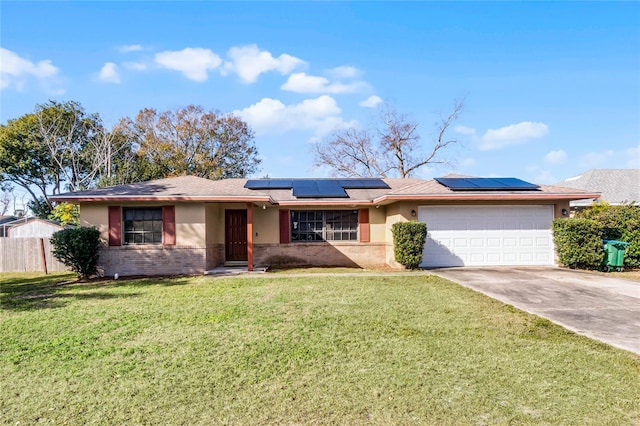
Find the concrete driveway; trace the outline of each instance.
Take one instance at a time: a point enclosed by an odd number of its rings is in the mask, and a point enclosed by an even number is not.
[[[430,272],[528,312],[550,320],[582,335],[640,354],[640,282],[608,277],[603,275],[551,267],[493,267],[489,268],[457,268],[435,269]]]

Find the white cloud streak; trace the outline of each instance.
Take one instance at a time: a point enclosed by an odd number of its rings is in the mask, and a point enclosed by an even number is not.
[[[295,69],[306,64],[303,60],[287,54],[282,54],[276,58],[269,51],[261,50],[255,44],[238,47],[232,47],[228,52],[229,61],[225,62],[222,72],[225,75],[232,72],[237,74],[244,83],[254,83],[261,74],[271,71],[278,71],[281,75],[286,75],[290,73]]]
[[[209,49],[187,47],[180,51],[166,51],[155,54],[155,62],[162,67],[181,72],[189,79],[198,82],[205,82],[208,78],[208,71],[217,69],[221,65],[222,61],[219,56]]]
[[[258,134],[279,134],[293,130],[312,130],[317,135],[323,135],[339,128],[355,126],[356,122],[344,122],[341,116],[342,112],[333,98],[327,95],[323,95],[316,98],[308,99],[296,104],[286,105],[279,100],[270,98],[263,98],[258,102],[242,110],[233,112],[247,121]]]
[[[367,86],[366,83],[358,81],[350,83],[330,82],[326,77],[308,75],[305,73],[295,73],[290,75],[287,81],[281,87],[282,90],[306,94],[318,94],[322,93],[329,94],[353,93]]]
[[[31,77],[37,79],[47,87],[60,73],[60,69],[53,65],[51,60],[43,60],[36,63],[20,56],[16,53],[5,48],[0,48],[0,89],[14,88],[20,91],[24,88],[27,78]],[[53,92],[60,93],[60,89]]]
[[[368,108],[374,108],[383,102],[382,98],[376,95],[372,95],[359,103],[360,106]]]
[[[489,129],[483,136],[479,148],[481,150],[494,150],[524,143],[532,139],[542,138],[548,134],[548,127],[545,123],[531,122],[521,122],[519,123],[510,125],[497,129]]]
[[[333,78],[338,79],[342,79],[355,78],[360,76],[360,72],[357,68],[350,66],[339,66],[326,71],[326,74]]]
[[[116,84],[121,82],[120,75],[118,70],[118,66],[112,62],[106,62],[101,69],[98,76],[99,80],[106,83],[114,83]]]
[[[122,53],[128,53],[141,51],[144,49],[142,45],[138,44],[134,44],[130,45],[126,45],[120,46],[118,50]]]

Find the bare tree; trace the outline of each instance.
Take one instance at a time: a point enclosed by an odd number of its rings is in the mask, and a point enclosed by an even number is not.
[[[448,160],[441,158],[442,151],[448,146],[457,142],[457,140],[446,136],[448,129],[457,119],[463,108],[463,100],[457,100],[449,114],[436,123],[437,135],[427,151],[423,150],[419,142],[420,136],[417,131],[419,124],[404,114],[400,114],[391,106],[387,104],[380,110],[380,128],[373,130],[344,129],[336,132],[328,140],[315,144],[313,149],[315,158],[314,165],[318,167],[324,166],[329,167],[334,175],[352,177],[394,177],[409,178],[419,169],[430,164],[448,164]],[[374,140],[373,134],[378,135]]]
[[[12,192],[13,190],[10,185],[5,182],[0,182],[0,216],[4,216],[8,211],[13,201],[13,196]]]
[[[39,128],[39,133],[43,143],[48,148],[51,160],[57,171],[53,193],[59,193],[62,182],[66,183],[70,192],[92,187],[107,163],[111,142],[110,137],[97,114],[87,115],[79,103],[71,101],[63,103],[51,102],[37,106],[35,113]]]

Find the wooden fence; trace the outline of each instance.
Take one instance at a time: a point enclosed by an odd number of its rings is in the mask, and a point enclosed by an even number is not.
[[[0,238],[0,272],[46,272],[65,271],[70,269],[55,258],[52,253],[52,246],[50,242],[50,238]]]

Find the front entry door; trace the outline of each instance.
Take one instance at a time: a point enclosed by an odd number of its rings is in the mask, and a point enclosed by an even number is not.
[[[225,210],[225,247],[226,261],[247,261],[247,210]]]

